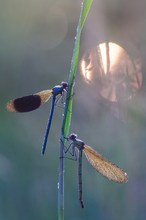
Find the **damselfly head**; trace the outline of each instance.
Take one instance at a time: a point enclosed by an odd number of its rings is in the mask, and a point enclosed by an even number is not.
[[[65,89],[68,87],[68,83],[66,82],[61,82],[62,87]]]
[[[77,138],[77,134],[72,133],[69,137],[70,140],[73,141]]]

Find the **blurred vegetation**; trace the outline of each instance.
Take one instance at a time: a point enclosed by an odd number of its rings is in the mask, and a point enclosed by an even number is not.
[[[5,103],[12,98],[29,94],[50,88],[59,83],[68,79],[76,28],[79,16],[81,1],[63,0],[44,0],[40,1],[36,0],[11,0],[0,1],[0,70],[1,74],[0,87],[0,119],[1,123],[0,130],[1,137],[0,142],[0,219],[4,220],[35,219],[57,219],[57,193],[59,142],[62,110],[56,107],[48,144],[45,156],[41,157],[41,146],[49,112],[50,104],[45,105],[36,111],[25,114],[13,114],[5,111]],[[77,163],[67,160],[65,162],[65,219],[74,220],[85,219],[97,219],[142,220],[146,219],[146,193],[145,188],[146,182],[145,161],[146,149],[146,95],[145,63],[146,55],[146,0],[123,1],[117,0],[96,0],[93,4],[83,31],[81,42],[82,46],[81,56],[84,51],[93,46],[108,39],[121,45],[128,50],[132,44],[138,48],[142,63],[143,82],[141,88],[134,99],[123,107],[127,114],[124,121],[114,116],[106,104],[98,101],[96,92],[88,85],[84,81],[78,70],[74,99],[73,115],[71,128],[73,132],[78,133],[79,137],[109,159],[120,166],[128,173],[129,179],[128,183],[122,185],[110,182],[96,173],[84,158],[83,165],[83,192],[85,207],[82,211],[78,202],[77,179]]]

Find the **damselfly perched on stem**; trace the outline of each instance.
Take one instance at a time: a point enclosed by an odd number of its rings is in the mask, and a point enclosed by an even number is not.
[[[72,134],[68,137],[70,138],[65,138],[69,141],[70,140],[71,142],[67,149],[65,151],[66,154],[69,151],[72,156],[74,156],[75,160],[77,159],[76,150],[77,148],[78,150],[78,173],[79,193],[79,199],[81,207],[81,208],[85,208],[84,207],[82,196],[82,152],[84,153],[86,157],[89,162],[96,170],[98,172],[110,180],[111,180],[118,183],[123,183],[128,181],[128,176],[126,172],[125,172],[120,168],[116,165],[106,159],[100,154],[92,148],[84,143],[82,140],[78,139],[76,134]]]
[[[46,153],[45,152],[47,142],[50,129],[53,115],[54,111],[54,107],[57,102],[64,97],[64,92],[66,92],[68,85],[66,82],[62,82],[61,85],[57,85],[55,86],[50,90],[46,90],[36,93],[32,95],[25,96],[23,97],[17,98],[8,102],[6,106],[7,110],[11,112],[19,112],[19,113],[32,111],[38,108],[43,104],[46,103],[52,96],[52,103],[49,117],[48,122],[46,129],[46,134],[45,132],[44,140],[42,146],[42,154]]]

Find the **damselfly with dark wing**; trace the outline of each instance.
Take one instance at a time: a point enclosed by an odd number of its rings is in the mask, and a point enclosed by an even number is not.
[[[35,94],[22,97],[9,101],[6,106],[7,110],[11,112],[18,112],[22,113],[23,112],[27,112],[32,111],[38,108],[43,104],[46,103],[52,96],[52,103],[49,117],[45,135],[44,138],[44,140],[42,146],[42,154],[46,153],[45,152],[47,142],[50,129],[53,115],[54,111],[54,107],[60,98],[63,98],[64,92],[66,92],[68,85],[66,82],[62,82],[61,85],[57,85],[55,86],[50,90],[46,90],[36,93]]]

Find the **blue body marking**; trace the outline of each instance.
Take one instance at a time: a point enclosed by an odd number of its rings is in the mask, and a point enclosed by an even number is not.
[[[60,96],[62,96],[64,91],[66,90],[67,84],[68,83],[62,83],[61,87],[60,85],[58,85],[54,87],[53,86],[52,93],[52,103],[49,117],[47,126],[45,135],[44,140],[42,146],[42,154],[44,155],[46,147],[47,142],[50,129],[53,116],[55,104],[58,100],[56,100],[56,98],[60,93]]]
[[[44,140],[42,146],[42,154],[44,155],[46,147],[47,142],[50,129],[53,116],[54,110],[55,105],[56,95],[53,95],[52,98],[52,103],[49,117],[47,126],[46,131],[44,138]]]

